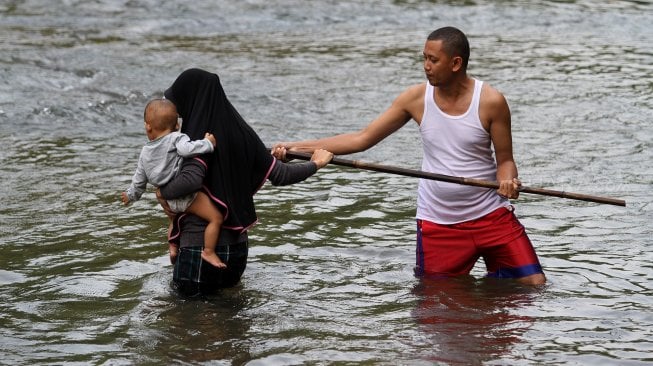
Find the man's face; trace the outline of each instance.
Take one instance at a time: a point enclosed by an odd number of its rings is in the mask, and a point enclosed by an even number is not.
[[[424,68],[425,74],[431,85],[437,86],[448,80],[451,76],[453,72],[458,70],[460,62],[460,57],[451,57],[443,50],[443,42],[440,40],[427,40],[425,44],[423,52],[424,62],[423,66]]]

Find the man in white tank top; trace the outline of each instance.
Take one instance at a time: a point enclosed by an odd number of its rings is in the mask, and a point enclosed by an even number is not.
[[[468,76],[469,44],[465,34],[453,27],[444,27],[436,30],[429,35],[424,47],[424,70],[428,82],[410,87],[398,96],[387,110],[360,131],[314,140],[278,143],[271,152],[278,158],[284,159],[286,150],[310,152],[322,148],[341,155],[367,150],[403,126],[412,119],[419,125],[424,151],[422,170],[442,174],[497,181],[501,187],[497,190],[459,185],[423,179],[419,181],[417,208],[417,258],[416,275],[453,276],[469,274],[476,261],[483,257],[489,277],[514,278],[523,283],[537,285],[545,283],[546,279],[532,245],[524,229],[515,216],[508,200],[518,198],[520,184],[512,150],[511,123],[510,111],[504,96],[494,88]]]

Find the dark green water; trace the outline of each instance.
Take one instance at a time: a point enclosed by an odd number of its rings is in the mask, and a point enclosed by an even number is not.
[[[281,364],[517,364],[648,364],[653,362],[653,206],[653,124],[653,5],[647,1],[221,1],[31,1],[0,1],[0,364]],[[300,185],[282,188],[267,185],[256,195],[260,224],[250,231],[250,261],[241,285],[204,302],[178,298],[169,288],[171,273],[164,244],[166,220],[150,193],[129,209],[119,204],[119,194],[128,184],[143,141],[142,110],[147,100],[162,93],[186,67],[201,67],[218,73],[233,103],[267,143],[325,136],[360,128],[379,114],[408,85],[424,82],[420,53],[427,33],[443,25],[456,25],[468,34],[473,49],[469,72],[504,92],[512,109],[515,156],[525,185],[622,198],[629,204],[624,208],[523,194],[515,204],[548,274],[548,286],[533,291],[508,282],[484,281],[482,262],[473,270],[474,279],[423,282],[413,277],[416,179],[330,166]],[[416,126],[411,123],[378,146],[354,158],[418,169],[421,153]]]

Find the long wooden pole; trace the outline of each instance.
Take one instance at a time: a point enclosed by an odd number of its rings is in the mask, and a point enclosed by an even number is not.
[[[464,185],[496,189],[499,188],[498,182],[445,175],[397,167],[340,158],[334,157],[330,163],[336,165],[400,175],[434,180]],[[627,206],[625,200],[577,193],[522,186],[519,192],[564,198],[620,206]],[[290,151],[286,151],[286,157],[292,159],[310,160],[312,154]]]

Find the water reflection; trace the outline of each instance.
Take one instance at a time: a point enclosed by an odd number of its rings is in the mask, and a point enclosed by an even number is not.
[[[417,300],[417,307],[411,312],[418,325],[419,330],[432,352],[426,357],[429,361],[453,364],[481,364],[485,361],[495,360],[509,354],[515,345],[523,341],[523,334],[530,328],[534,321],[532,317],[525,315],[523,309],[531,304],[539,290],[517,284],[507,284],[505,280],[487,279],[477,280],[470,276],[458,278],[422,278],[412,290]]]
[[[171,361],[188,364],[196,364],[211,361],[228,360],[230,364],[242,364],[251,359],[249,344],[242,336],[250,331],[251,319],[241,314],[248,307],[251,300],[239,285],[236,288],[226,289],[215,295],[201,299],[180,298],[173,290],[168,296],[146,301],[133,315],[132,335],[131,340],[126,346],[136,355],[147,358],[140,361],[167,364]],[[148,316],[143,314],[150,314],[155,317]]]

